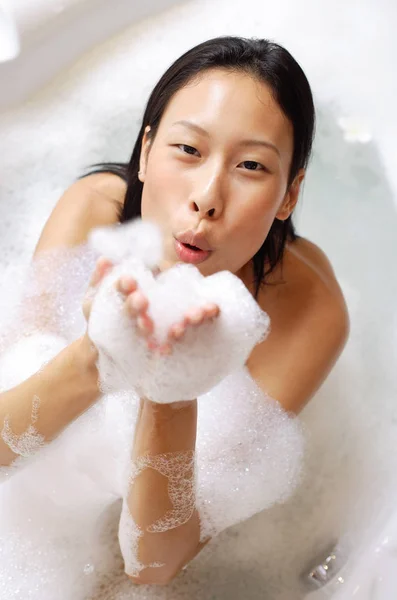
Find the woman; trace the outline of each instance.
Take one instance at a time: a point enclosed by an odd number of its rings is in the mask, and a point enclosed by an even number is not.
[[[241,279],[271,320],[271,332],[266,341],[255,346],[245,366],[262,390],[278,401],[284,410],[298,414],[324,381],[342,351],[348,337],[349,321],[345,301],[330,263],[319,247],[295,233],[292,218],[311,152],[315,117],[311,91],[304,73],[290,54],[277,44],[263,40],[223,37],[202,43],[179,58],[161,78],[149,98],[141,128],[129,164],[106,164],[75,182],[60,199],[45,226],[35,251],[36,257],[45,250],[82,244],[94,227],[119,223],[141,216],[158,224],[164,236],[165,258],[159,269],[166,269],[179,262],[193,262],[204,276],[227,269]],[[45,399],[40,412],[40,434],[47,442],[96,402],[100,395],[98,387],[97,352],[86,333],[61,352],[38,373],[1,395],[2,415],[11,415],[14,430],[25,431],[30,418],[33,394]],[[176,413],[172,405],[157,405],[142,398],[133,451],[136,458],[145,450],[150,454],[194,450],[197,418],[197,400],[185,402]],[[140,554],[145,565],[161,562],[162,566],[147,566],[131,577],[135,583],[169,583],[201,549],[197,510],[189,521],[162,538],[161,547],[145,534],[140,541]],[[132,318],[153,352],[168,352],[183,337],[187,327],[199,327],[206,320],[218,317],[219,307],[212,304],[190,312],[170,329],[168,343],[158,347],[153,324],[147,313],[149,303],[132,277],[119,280],[118,287]],[[167,502],[164,479],[149,468],[131,489],[128,502],[136,522],[143,524],[153,520],[153,495],[157,498],[155,513],[164,514]],[[98,263],[90,285],[97,286],[113,264],[105,256]],[[2,440],[0,447],[1,465],[10,465],[16,454]],[[88,319],[91,306],[87,299],[83,308]],[[156,436],[148,435],[155,428]]]

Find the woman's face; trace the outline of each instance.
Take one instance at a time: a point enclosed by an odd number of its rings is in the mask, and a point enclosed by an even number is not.
[[[140,167],[140,180],[144,182],[142,197],[142,218],[159,224],[164,236],[165,262],[168,267],[185,260],[178,252],[179,245],[175,240],[188,230],[204,235],[211,252],[207,258],[195,266],[206,276],[225,269],[238,275],[262,245],[275,218],[287,219],[297,201],[303,170],[287,194],[287,182],[293,149],[293,128],[272,96],[267,86],[246,74],[217,69],[212,69],[177,92],[172,98],[164,113],[154,140],[150,141],[146,133],[143,140]]]

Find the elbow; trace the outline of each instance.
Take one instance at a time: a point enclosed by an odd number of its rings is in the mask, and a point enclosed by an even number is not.
[[[8,477],[16,467],[19,461],[21,463],[21,458],[13,452],[6,447],[0,454],[0,472],[6,473]]]
[[[193,522],[194,532],[190,532],[189,536],[183,538],[179,538],[177,546],[171,543],[169,538],[164,539],[163,534],[156,540],[155,549],[151,554],[149,562],[155,561],[161,566],[155,567],[145,567],[137,574],[133,575],[129,573],[128,563],[124,571],[135,585],[151,585],[166,586],[173,582],[182,572],[187,565],[199,554],[204,547],[211,539],[209,536],[205,541],[199,542],[199,528],[198,513],[196,512],[197,519]],[[146,561],[149,557],[146,552]]]

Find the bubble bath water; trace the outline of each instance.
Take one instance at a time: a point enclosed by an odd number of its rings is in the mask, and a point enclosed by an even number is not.
[[[393,110],[395,94],[391,27],[395,8],[388,3],[332,3],[252,2],[248,11],[241,10],[241,3],[221,1],[187,3],[132,27],[93,50],[26,103],[0,116],[1,200],[0,234],[3,266],[29,259],[46,218],[61,194],[86,165],[103,160],[128,160],[142,114],[142,107],[156,80],[176,57],[196,43],[216,35],[228,34],[268,37],[283,44],[301,64],[312,85],[318,112],[317,136],[313,160],[296,214],[298,232],[319,245],[331,260],[348,302],[352,326],[349,344],[325,383],[300,416],[310,433],[303,482],[287,502],[272,507],[219,535],[167,589],[130,588],[117,554],[117,536],[113,526],[122,508],[116,492],[106,493],[110,513],[101,514],[104,498],[98,496],[97,486],[87,474],[93,466],[68,456],[72,471],[76,466],[83,494],[98,498],[97,514],[100,525],[86,539],[106,539],[110,563],[114,560],[113,595],[119,600],[130,598],[208,598],[208,589],[216,599],[269,597],[273,600],[302,599],[308,590],[301,578],[325,548],[339,541],[347,557],[359,547],[366,529],[376,526],[377,517],[396,495],[396,468],[394,454],[396,413],[395,404],[396,313],[395,304],[397,285],[395,270],[396,190]],[[52,558],[47,552],[32,560],[32,543],[10,534],[7,559],[12,563],[13,552],[31,561],[30,598],[39,587],[43,567],[73,582],[64,592],[64,599],[77,596],[66,555]],[[75,557],[79,568],[78,585],[92,586],[91,577],[102,577],[100,564],[85,545]],[[65,531],[69,522],[85,524],[89,520],[75,512],[82,502],[80,494],[73,497],[65,491]],[[90,417],[77,422],[92,449],[98,443]],[[114,420],[114,432],[119,432],[118,417],[126,407],[120,398],[106,418]],[[37,463],[37,479],[50,496],[45,466],[41,472]],[[82,281],[77,277],[70,294],[78,299]],[[118,472],[104,487],[115,490],[119,484]],[[109,599],[98,583],[94,598]],[[55,446],[45,461],[56,460]],[[39,520],[42,516],[39,505],[32,504]],[[23,584],[17,570],[8,574]],[[1,299],[2,304],[13,298],[11,293]]]

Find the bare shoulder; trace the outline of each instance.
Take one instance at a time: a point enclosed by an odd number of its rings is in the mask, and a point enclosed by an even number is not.
[[[103,197],[103,199],[123,205],[127,187],[126,182],[119,176],[112,173],[95,173],[78,180],[95,194]]]
[[[311,271],[313,275],[313,281],[320,280],[331,290],[332,289],[335,291],[340,289],[331,261],[323,250],[317,245],[306,238],[301,237],[293,242],[286,245],[286,260],[292,263],[300,263],[301,267],[305,268]]]
[[[79,179],[69,186],[59,199],[45,224],[35,250],[35,255],[42,251],[61,246],[75,246],[85,242],[91,229],[96,227],[110,225],[119,221],[119,216],[123,205],[127,185],[121,178],[116,175],[105,173],[98,173]]]
[[[288,277],[294,284],[291,288],[290,300],[293,301],[294,297],[299,297],[302,303],[307,305],[306,318],[313,321],[319,316],[332,322],[336,329],[336,333],[340,332],[342,339],[346,342],[350,327],[349,315],[346,301],[332,264],[325,252],[317,245],[305,238],[300,238],[294,243],[287,246]],[[295,273],[295,281],[293,273]]]
[[[295,242],[286,244],[283,265],[278,268],[269,280],[272,285],[266,289],[261,299],[265,309],[273,310],[275,318],[277,310],[284,321],[287,318],[293,320],[298,316],[302,316],[302,311],[335,307],[343,311],[347,308],[343,293],[331,262],[324,251],[317,245],[305,238],[298,238]]]
[[[247,363],[251,373],[263,390],[278,400],[286,410],[299,413],[323,383],[341,354],[349,336],[350,324],[347,306],[332,265],[325,253],[316,245],[308,240],[301,238],[286,248],[283,270],[276,272],[272,280],[276,284],[265,290],[259,301],[262,308],[269,314],[271,322],[271,330],[268,338],[254,349]]]

